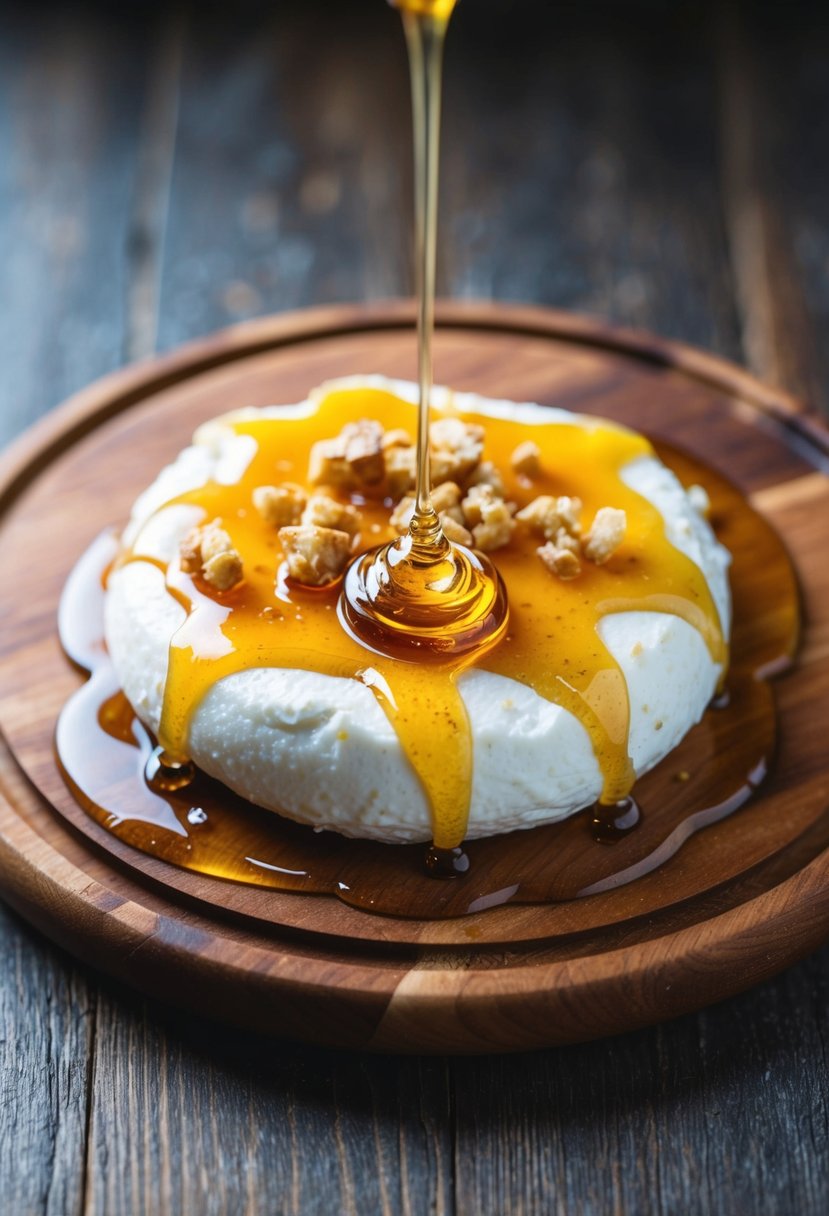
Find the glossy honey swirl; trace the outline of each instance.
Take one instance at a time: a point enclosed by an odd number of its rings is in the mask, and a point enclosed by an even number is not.
[[[171,642],[159,740],[172,759],[187,759],[189,725],[202,698],[219,679],[249,668],[299,669],[362,681],[372,690],[395,729],[402,748],[419,779],[431,811],[435,846],[449,850],[463,841],[469,813],[473,758],[470,725],[457,685],[458,675],[473,664],[516,680],[569,711],[586,727],[603,777],[603,801],[612,805],[630,793],[634,775],[628,752],[629,708],[625,677],[596,632],[600,620],[609,613],[638,610],[672,613],[694,626],[704,638],[714,662],[726,667],[727,647],[708,585],[699,567],[667,541],[663,519],[654,506],[624,484],[619,473],[628,462],[653,451],[645,438],[610,424],[579,421],[529,426],[499,417],[462,416],[486,427],[485,459],[493,459],[503,471],[508,499],[521,507],[540,494],[568,494],[582,499],[585,525],[603,505],[625,509],[628,523],[625,541],[610,561],[600,568],[585,562],[581,576],[567,583],[557,580],[536,557],[538,538],[519,525],[510,545],[491,555],[506,586],[510,607],[509,630],[491,651],[445,660],[413,661],[410,650],[398,658],[371,652],[343,628],[338,613],[339,582],[322,588],[300,587],[286,579],[276,532],[254,509],[251,498],[255,487],[280,480],[304,484],[311,444],[337,434],[347,422],[374,417],[387,428],[415,429],[415,407],[382,389],[356,388],[330,391],[306,419],[270,417],[229,423],[235,433],[253,438],[256,451],[238,483],[229,486],[212,481],[171,501],[201,508],[205,522],[219,517],[244,561],[244,581],[228,593],[217,593],[174,561],[165,570],[167,588],[188,613]],[[363,523],[357,548],[367,549],[392,538],[388,502],[358,501]],[[530,484],[512,473],[507,455],[529,435],[540,446],[542,473]],[[146,560],[125,550],[118,561]]]

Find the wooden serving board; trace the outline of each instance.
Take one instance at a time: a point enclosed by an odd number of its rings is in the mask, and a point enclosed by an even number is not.
[[[82,679],[59,652],[55,622],[58,597],[73,563],[105,525],[122,523],[136,495],[187,442],[199,422],[233,407],[299,400],[325,378],[361,372],[412,378],[414,370],[413,311],[405,304],[379,308],[319,310],[249,323],[105,379],[65,404],[22,438],[0,463],[0,561],[4,628],[0,644],[0,869],[3,897],[69,951],[147,993],[238,1025],[335,1045],[390,1051],[479,1052],[528,1048],[615,1033],[685,1012],[749,987],[815,948],[829,933],[829,773],[825,741],[829,700],[829,566],[823,554],[829,510],[829,432],[809,410],[729,364],[688,348],[556,313],[500,306],[442,307],[436,343],[436,377],[458,389],[564,406],[618,419],[690,452],[729,477],[783,535],[801,582],[804,636],[795,668],[774,683],[779,715],[779,748],[774,770],[746,810],[695,835],[661,868],[617,891],[555,905],[508,905],[465,917],[421,922],[369,915],[328,897],[266,891],[192,874],[137,852],[98,827],[70,798],[57,770],[51,744],[57,712]],[[729,882],[718,878],[710,858],[745,843],[747,862]]]

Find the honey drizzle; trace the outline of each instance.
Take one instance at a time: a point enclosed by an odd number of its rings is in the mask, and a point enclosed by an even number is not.
[[[415,407],[384,390],[356,388],[328,392],[309,417],[234,422],[231,429],[256,441],[256,451],[240,481],[231,487],[214,482],[173,499],[173,503],[199,506],[206,520],[218,517],[245,561],[245,581],[229,593],[216,593],[172,562],[166,572],[167,587],[189,614],[172,639],[159,740],[174,761],[188,757],[188,729],[196,708],[209,689],[225,676],[254,667],[297,669],[360,680],[371,688],[395,729],[404,752],[420,780],[433,817],[435,846],[452,849],[463,841],[471,786],[472,748],[467,714],[455,680],[477,658],[484,669],[512,678],[573,713],[588,730],[603,776],[603,801],[613,805],[629,794],[633,778],[627,747],[629,715],[625,678],[597,634],[598,623],[609,613],[632,610],[672,612],[700,630],[714,661],[725,666],[727,656],[715,605],[700,569],[667,540],[659,511],[620,480],[619,471],[628,462],[653,450],[642,436],[601,422],[532,425],[531,433],[541,450],[542,474],[531,486],[505,469],[507,496],[522,506],[540,493],[565,493],[582,497],[586,522],[600,506],[609,504],[627,510],[629,528],[622,548],[603,568],[586,564],[580,578],[565,584],[550,574],[534,554],[539,538],[519,529],[510,545],[494,554],[511,603],[509,633],[487,654],[428,664],[370,652],[342,628],[337,611],[338,588],[298,588],[281,574],[274,592],[274,574],[280,557],[276,535],[251,506],[254,487],[273,481],[276,464],[286,481],[304,482],[310,445],[362,417],[377,418],[386,428],[413,427]],[[464,415],[486,426],[487,457],[503,455],[528,436],[528,426],[505,419]],[[362,502],[363,532],[358,541],[391,539],[387,502]],[[148,559],[127,551],[120,562]]]
[[[423,846],[386,845],[319,832],[255,807],[197,769],[190,785],[174,790],[150,788],[143,776],[154,755],[155,741],[127,705],[103,644],[103,573],[118,554],[117,541],[108,533],[99,538],[73,569],[61,601],[60,636],[66,655],[92,675],[65,704],[57,729],[56,746],[62,772],[74,798],[94,820],[126,845],[190,872],[277,891],[325,895],[367,912],[432,920],[474,914],[507,902],[539,905],[601,895],[594,909],[585,913],[591,924],[642,911],[652,885],[617,899],[616,889],[637,883],[666,862],[694,834],[730,816],[750,798],[775,754],[775,702],[765,678],[788,668],[798,642],[798,587],[787,553],[773,531],[734,490],[699,462],[672,449],[660,453],[687,486],[699,481],[709,491],[716,529],[733,554],[734,635],[726,692],[666,760],[637,782],[636,795],[644,813],[635,831],[630,831],[626,808],[602,809],[598,823],[592,809],[543,827],[468,842],[435,858],[437,871],[454,875],[453,881],[435,883],[423,867]],[[745,842],[739,832],[714,835],[706,851],[705,878],[710,887],[727,881],[791,840],[788,820],[762,821],[748,821]],[[676,881],[682,891],[687,871],[680,865],[659,889],[673,897]],[[467,932],[477,939],[485,931],[478,925]]]

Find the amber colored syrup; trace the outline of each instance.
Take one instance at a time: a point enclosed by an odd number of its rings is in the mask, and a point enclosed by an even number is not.
[[[456,5],[456,0],[390,0],[391,5],[407,13],[430,16],[447,22]]]
[[[447,540],[430,497],[429,423],[433,381],[432,358],[434,315],[440,115],[443,47],[454,0],[394,0],[401,11],[409,54],[414,138],[414,193],[418,358],[417,470],[414,514],[407,534],[362,555],[351,567],[344,582],[341,606],[343,623],[359,639],[377,651],[398,659],[418,659],[430,702],[435,699],[431,686],[444,687],[445,677],[428,669],[428,665],[451,658],[457,666],[461,656],[478,659],[501,639],[507,627],[508,603],[504,585],[488,557]],[[451,838],[469,808],[434,806],[436,847],[452,847]],[[456,702],[452,714],[462,712]]]
[[[462,862],[449,845],[450,883],[433,883],[423,868],[423,847],[384,845],[317,832],[252,806],[197,770],[192,783],[171,791],[149,787],[144,775],[157,744],[126,705],[103,647],[101,576],[114,560],[130,560],[105,536],[80,563],[67,588],[61,619],[61,638],[69,656],[95,674],[63,710],[56,742],[63,770],[79,801],[95,819],[132,846],[193,871],[271,888],[328,894],[375,912],[427,918],[471,913],[506,901],[535,902],[568,899],[627,883],[665,861],[694,832],[737,809],[761,780],[774,750],[773,700],[755,673],[784,665],[793,652],[797,631],[797,607],[787,555],[769,527],[733,492],[719,503],[704,466],[671,452],[668,458],[687,484],[698,480],[713,492],[717,526],[735,556],[733,583],[735,614],[727,696],[658,768],[636,783],[636,798],[643,811],[637,831],[626,831],[625,811],[613,806],[598,824],[593,808],[546,827],[465,843]],[[587,433],[577,427],[535,426],[532,434],[544,451],[545,475],[530,488],[506,472],[509,495],[520,503],[555,488],[584,496],[587,519],[596,505],[610,501],[629,509],[630,528],[622,550],[608,565],[566,585],[555,580],[533,556],[534,539],[516,537],[513,550],[495,554],[512,598],[510,634],[484,658],[483,666],[524,680],[574,711],[588,726],[611,781],[623,778],[628,762],[616,739],[628,700],[613,709],[605,728],[600,699],[589,695],[597,674],[618,670],[594,633],[602,612],[630,607],[671,608],[701,627],[716,649],[715,615],[690,564],[665,542],[657,513],[616,479],[614,465],[649,447],[642,438],[600,424]],[[175,569],[168,575],[178,595],[204,610],[201,623],[194,610],[172,647],[167,743],[186,742],[187,718],[213,680],[247,666],[300,666],[363,679],[376,691],[419,773],[434,759],[470,755],[465,715],[441,727],[445,749],[438,758],[417,749],[417,715],[398,718],[399,708],[418,692],[419,665],[368,653],[336,622],[337,590],[312,591],[281,584],[274,598],[275,542],[238,490],[212,485],[182,497],[222,519],[247,560],[247,578],[239,590],[214,598]],[[249,489],[261,483],[278,453],[285,479],[302,480],[310,433],[331,435],[348,416],[371,416],[399,426],[415,409],[377,389],[330,396],[308,422],[237,422],[236,429],[258,437],[259,449],[241,484]],[[388,508],[380,503],[364,503],[366,534],[388,536]],[[515,443],[511,424],[488,418],[488,443]],[[204,643],[225,645],[228,653],[217,661],[199,657]],[[589,445],[593,476],[584,469],[579,443]]]
[[[245,562],[245,582],[227,594],[216,593],[172,562],[166,572],[167,587],[189,613],[172,640],[159,741],[172,761],[187,761],[189,722],[207,690],[224,676],[253,667],[281,667],[359,679],[371,688],[394,726],[402,746],[423,787],[432,812],[434,845],[455,848],[464,840],[471,785],[472,747],[465,707],[455,684],[459,674],[473,664],[512,678],[572,712],[587,728],[604,778],[604,801],[611,806],[629,794],[634,780],[627,749],[629,711],[625,679],[595,630],[607,613],[639,609],[675,613],[700,630],[715,662],[726,665],[727,651],[707,583],[698,567],[667,541],[660,513],[619,479],[620,467],[651,449],[645,438],[603,423],[533,425],[531,433],[541,449],[542,476],[529,485],[505,470],[508,497],[522,506],[540,493],[566,493],[583,499],[586,522],[606,503],[627,510],[628,532],[620,551],[602,568],[585,563],[582,575],[568,584],[558,581],[535,556],[539,538],[519,529],[510,545],[493,555],[510,601],[509,629],[494,649],[421,662],[371,651],[344,629],[339,616],[339,588],[293,587],[281,573],[274,584],[280,558],[275,532],[251,506],[254,488],[272,481],[277,467],[286,481],[304,482],[311,443],[338,433],[345,423],[371,416],[390,429],[413,424],[414,407],[383,390],[354,388],[328,393],[307,419],[236,421],[232,429],[255,440],[256,451],[239,483],[229,486],[213,483],[172,500],[201,508],[207,521],[219,517]],[[486,426],[485,457],[502,457],[527,436],[528,427],[509,420],[465,415]],[[365,501],[361,506],[365,538],[390,539],[387,503]],[[118,561],[148,560],[124,552]]]

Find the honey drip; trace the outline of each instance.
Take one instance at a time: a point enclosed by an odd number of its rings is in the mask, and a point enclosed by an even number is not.
[[[645,438],[609,424],[540,424],[531,431],[541,451],[542,474],[530,485],[504,469],[508,497],[522,506],[537,494],[564,493],[582,498],[587,519],[608,502],[627,511],[628,527],[624,548],[602,568],[586,564],[581,576],[569,584],[560,582],[537,560],[535,536],[518,530],[509,546],[495,554],[511,605],[508,631],[493,649],[422,663],[370,650],[341,626],[338,586],[310,588],[293,585],[281,574],[273,587],[279,559],[277,534],[251,506],[253,489],[272,480],[277,465],[287,481],[303,482],[310,445],[365,417],[377,418],[386,429],[412,426],[416,408],[384,390],[355,388],[328,392],[306,416],[233,422],[235,436],[250,439],[255,452],[239,482],[229,487],[215,482],[179,496],[173,503],[198,507],[205,520],[220,517],[245,565],[245,581],[229,593],[216,593],[173,561],[167,568],[155,562],[186,616],[171,642],[159,740],[169,764],[189,760],[188,733],[194,711],[211,686],[232,673],[261,666],[297,669],[360,680],[370,687],[392,723],[431,808],[434,846],[453,849],[464,840],[471,788],[472,750],[469,725],[457,681],[471,664],[525,683],[545,698],[571,711],[587,728],[604,780],[603,801],[612,805],[629,795],[633,777],[627,746],[629,709],[624,677],[596,631],[605,614],[636,609],[676,613],[700,631],[715,662],[726,666],[727,650],[707,583],[699,568],[667,540],[660,513],[620,479],[619,470],[632,459],[653,451]],[[487,428],[485,456],[511,451],[526,436],[527,426],[500,418],[463,415]],[[360,506],[364,537],[392,540],[387,503],[364,501]],[[148,558],[126,551],[119,563]]]
[[[507,595],[499,575],[487,557],[447,540],[430,497],[429,422],[433,383],[432,346],[434,315],[441,82],[443,45],[454,0],[397,0],[406,33],[411,75],[415,163],[415,260],[418,309],[418,373],[417,470],[414,511],[407,535],[360,556],[350,568],[344,583],[340,612],[347,627],[373,649],[398,658],[418,661],[423,665],[475,655],[496,644],[507,628]],[[446,697],[447,673],[425,665],[419,677],[422,703],[435,710]],[[440,811],[435,816],[436,839],[443,836]]]
[[[61,640],[71,659],[94,674],[67,703],[59,722],[56,747],[69,788],[90,816],[125,843],[187,870],[259,887],[331,896],[369,912],[429,919],[474,914],[503,903],[561,902],[581,896],[597,896],[638,880],[669,860],[690,836],[736,812],[763,779],[774,753],[774,706],[770,689],[759,674],[784,670],[796,645],[798,626],[797,588],[787,555],[772,529],[725,483],[696,462],[665,449],[661,453],[687,483],[700,482],[710,493],[719,534],[733,553],[734,626],[727,693],[661,765],[637,782],[637,801],[644,811],[636,831],[626,831],[618,808],[612,808],[615,832],[606,833],[607,819],[597,825],[592,808],[547,827],[471,842],[432,858],[437,871],[454,875],[451,882],[436,882],[424,871],[422,846],[385,845],[317,832],[251,805],[197,769],[191,784],[172,791],[150,787],[145,772],[157,744],[123,697],[103,645],[103,574],[119,550],[114,537],[104,535],[79,563],[68,584],[61,613]],[[705,863],[711,884],[730,878],[734,847],[723,854],[715,847]],[[510,628],[532,629],[529,605],[539,584],[514,597],[515,617]],[[306,595],[305,621],[326,620],[333,613],[322,606],[336,598],[326,593],[318,602]],[[572,587],[559,586],[547,617],[564,616]],[[298,444],[291,425],[286,423],[285,442]],[[251,606],[242,633],[258,619]],[[293,611],[284,601],[279,608],[290,622]],[[250,585],[237,598],[252,601]],[[285,622],[275,621],[266,631],[272,634]],[[193,670],[207,686],[197,662]]]

